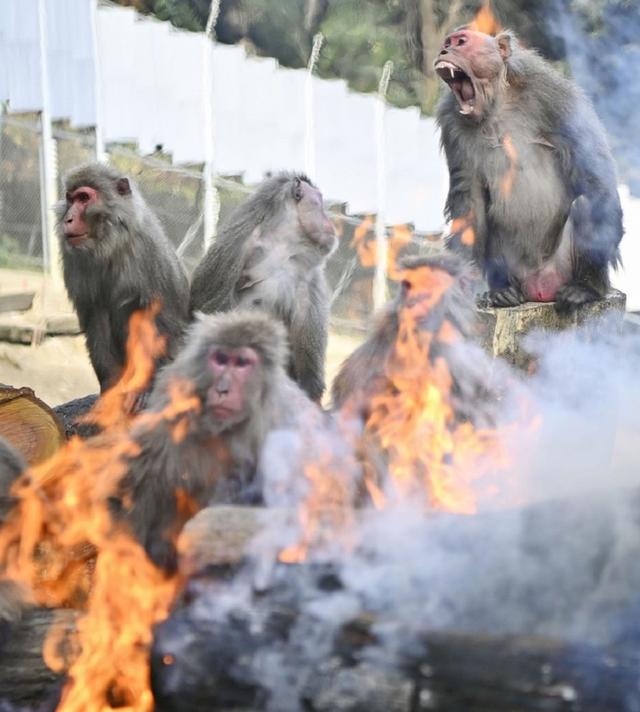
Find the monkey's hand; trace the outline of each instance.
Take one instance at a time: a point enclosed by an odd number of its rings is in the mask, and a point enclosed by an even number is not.
[[[172,574],[176,572],[178,564],[178,556],[176,547],[174,543],[165,539],[160,538],[147,543],[146,550],[149,557],[155,565],[167,572],[168,574]]]
[[[517,306],[525,302],[526,298],[520,289],[515,286],[510,286],[503,289],[489,291],[481,296],[477,303],[480,308],[495,307],[500,308]]]
[[[602,298],[600,294],[593,288],[583,284],[575,283],[571,283],[561,288],[557,293],[555,307],[557,312],[561,314],[571,314],[584,304],[598,300]]]

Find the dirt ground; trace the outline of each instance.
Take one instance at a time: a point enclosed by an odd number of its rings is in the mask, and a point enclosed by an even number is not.
[[[28,345],[15,344],[0,341],[0,383],[16,387],[27,386],[33,389],[37,396],[51,406],[98,391],[98,384],[87,354],[83,336],[46,337],[40,344]],[[44,284],[41,273],[0,269],[0,293],[32,290],[36,292],[33,309],[18,316],[0,314],[0,321],[9,318],[38,323],[46,316],[73,313],[72,308],[63,292]],[[330,384],[341,363],[359,343],[361,338],[351,337],[335,333],[330,333],[326,373],[327,383]]]

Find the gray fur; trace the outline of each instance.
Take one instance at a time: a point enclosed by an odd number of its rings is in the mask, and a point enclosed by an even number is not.
[[[316,241],[302,226],[292,192],[297,179],[310,183],[305,176],[282,173],[263,182],[257,190],[237,208],[223,227],[194,273],[191,288],[191,308],[208,313],[231,310],[237,306],[263,309],[280,319],[287,327],[291,352],[288,366],[289,374],[315,401],[320,399],[324,389],[324,366],[326,351],[330,301],[324,271],[325,260],[335,247],[335,236]]]
[[[239,311],[199,317],[190,329],[185,345],[174,361],[160,372],[149,400],[148,410],[133,431],[133,437],[140,447],[140,453],[131,459],[124,487],[134,505],[125,513],[140,540],[157,563],[170,567],[175,566],[175,552],[172,540],[187,519],[177,511],[175,493],[178,488],[184,489],[197,509],[212,502],[242,502],[260,495],[260,483],[256,471],[264,442],[270,432],[281,429],[298,431],[320,427],[324,417],[319,409],[286,374],[284,367],[288,357],[284,326],[260,311]],[[212,384],[212,374],[206,363],[208,356],[215,347],[239,348],[243,346],[252,347],[260,357],[259,381],[251,392],[245,418],[231,427],[222,428],[206,405],[207,393]],[[198,399],[199,408],[149,427],[144,416],[160,413],[171,401],[171,385],[178,382],[189,383],[189,393]],[[186,436],[177,442],[171,433],[179,420],[186,426]]]
[[[608,267],[620,263],[618,246],[624,232],[614,163],[601,125],[591,105],[578,88],[533,51],[521,47],[512,33],[503,33],[495,39],[512,49],[499,76],[484,85],[485,110],[480,118],[461,114],[454,93],[448,89],[437,110],[437,119],[442,133],[441,140],[450,171],[450,187],[445,209],[447,219],[462,218],[473,212],[475,235],[473,258],[487,277],[491,293],[517,294],[523,302],[522,286],[525,279],[546,264],[568,275],[557,296],[558,308],[570,308],[579,302],[603,296],[609,287]],[[506,195],[501,187],[512,166],[503,143],[509,135],[518,157],[510,193]],[[455,58],[444,47],[437,60]],[[452,246],[460,245],[460,234],[451,235]]]
[[[412,294],[401,287],[396,296],[381,312],[370,335],[343,363],[332,385],[332,409],[339,409],[350,403],[363,411],[364,420],[368,415],[368,405],[370,397],[384,390],[389,357],[393,354],[400,324],[400,315],[408,299],[412,299]],[[467,265],[454,255],[445,253],[437,256],[415,256],[402,259],[401,268],[410,271],[424,266],[445,272],[453,276],[456,280],[452,286],[419,324],[418,327],[436,334],[446,319],[464,340],[470,339],[474,329],[474,318],[473,303],[465,292],[464,282],[468,275]],[[449,366],[454,383],[454,395],[459,416],[470,416],[473,408],[478,406],[478,395],[484,391],[485,375],[479,376],[469,358],[458,359],[455,348],[436,340],[429,352],[431,362],[444,355]]]
[[[17,501],[10,493],[11,487],[21,474],[27,469],[27,465],[20,453],[4,439],[0,436],[0,526],[5,519]],[[4,630],[4,626],[19,619],[27,601],[24,589],[18,584],[10,580],[0,580],[0,646]]]
[[[189,289],[187,277],[181,264],[157,219],[147,205],[135,186],[130,183],[131,194],[119,195],[115,184],[124,177],[113,168],[100,164],[89,164],[74,169],[65,177],[65,190],[71,192],[82,185],[92,187],[101,194],[102,204],[87,207],[86,217],[90,230],[90,239],[83,245],[74,248],[66,242],[61,228],[68,206],[66,199],[56,206],[59,225],[65,285],[84,332],[91,361],[103,391],[117,380],[125,363],[125,351],[129,318],[134,311],[149,306],[157,299],[161,302],[161,310],[156,320],[158,331],[168,338],[167,356],[171,357],[189,319]]]
[[[11,496],[10,491],[13,484],[27,467],[27,465],[20,453],[12,446],[4,438],[0,437],[0,523],[4,520],[6,516],[15,503],[15,499]]]

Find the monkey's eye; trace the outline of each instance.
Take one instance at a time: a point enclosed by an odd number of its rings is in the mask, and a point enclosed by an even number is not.
[[[85,203],[89,202],[90,198],[89,194],[83,191],[80,192],[76,194],[76,199],[80,201],[81,203]]]
[[[220,350],[216,350],[211,357],[212,361],[218,365],[222,366],[226,366],[229,362],[229,358],[228,354]]]
[[[402,280],[401,284],[401,288],[404,294],[410,291],[412,286],[410,281],[405,279],[406,280]]]
[[[462,45],[466,44],[466,37],[462,36],[458,38],[458,43],[457,41],[458,46],[462,46]]]
[[[68,204],[73,202],[72,196],[70,192],[67,192],[65,197]]]
[[[250,361],[246,358],[239,355],[236,359],[236,366],[240,368],[244,368],[250,365]]]
[[[303,196],[303,192],[301,180],[297,179],[294,188],[293,192],[293,196],[296,202],[300,202]]]

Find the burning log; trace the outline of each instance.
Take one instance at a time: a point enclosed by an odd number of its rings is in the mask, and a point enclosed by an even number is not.
[[[407,645],[417,652],[406,655],[396,670],[380,660],[367,661],[368,652],[376,656],[370,621],[361,618],[344,627],[327,654],[305,677],[296,696],[272,706],[272,693],[252,672],[249,660],[269,655],[269,649],[285,645],[296,616],[291,612],[274,610],[265,630],[257,633],[244,621],[234,621],[223,627],[174,618],[171,633],[186,642],[181,654],[190,658],[184,662],[183,676],[173,676],[171,654],[155,655],[152,670],[157,712],[215,710],[241,712],[310,710],[317,712],[491,712],[514,710],[521,712],[566,712],[577,708],[584,712],[632,711],[640,700],[637,688],[638,653],[571,644],[548,638],[521,636],[474,635],[458,633],[416,633],[405,631]]]
[[[53,623],[67,630],[73,629],[78,612],[61,609],[56,610],[39,608],[35,608],[26,612],[21,621],[9,631],[0,629],[0,700],[4,699],[16,704],[37,705],[51,697],[56,692],[63,678],[63,672],[54,672],[45,664],[42,651],[48,633]]]
[[[584,326],[588,335],[597,333],[601,329],[602,319],[606,320],[608,325],[621,330],[625,313],[626,295],[619,291],[612,289],[605,299],[592,302],[580,306],[574,313],[561,315],[556,311],[554,302],[536,303],[528,302],[520,306],[509,308],[479,308],[477,312],[479,324],[479,341],[488,353],[495,357],[501,357],[513,365],[526,371],[535,366],[535,358],[526,351],[523,341],[530,332],[537,330],[556,332],[574,329]]]
[[[399,555],[395,567],[374,577],[369,593],[356,587],[348,559],[331,565],[312,563],[276,566],[266,586],[249,568],[244,576],[226,585],[216,572],[196,577],[187,588],[181,605],[156,631],[152,655],[152,684],[158,712],[232,709],[236,712],[315,710],[319,711],[494,712],[501,710],[564,712],[571,709],[592,712],[636,710],[640,700],[636,669],[640,658],[640,640],[624,625],[637,608],[638,576],[635,563],[640,552],[637,516],[640,492],[621,492],[611,495],[596,495],[571,501],[541,503],[521,510],[465,516],[441,514],[425,521],[422,533],[424,551],[440,552],[433,561],[425,559],[426,578],[415,582],[409,599],[372,603],[381,588],[393,586],[393,576],[415,578],[411,564]],[[356,578],[371,575],[376,566],[376,553],[364,553]],[[206,537],[202,521],[199,536]]]

